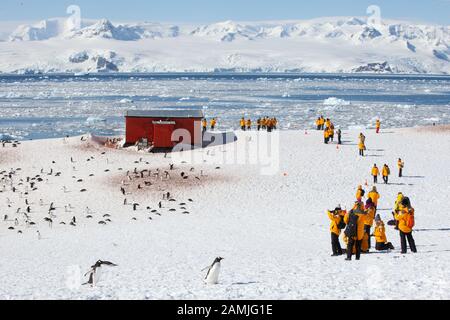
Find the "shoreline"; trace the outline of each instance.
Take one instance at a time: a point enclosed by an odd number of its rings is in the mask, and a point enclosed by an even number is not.
[[[39,78],[44,77],[85,78],[132,77],[138,77],[177,78],[181,77],[200,78],[218,78],[222,77],[251,78],[259,78],[263,77],[276,78],[317,78],[328,79],[332,78],[361,79],[386,79],[407,78],[411,80],[417,79],[438,80],[450,80],[450,74],[445,73],[441,74],[427,73],[337,73],[310,73],[292,72],[288,71],[284,72],[237,72],[232,71],[190,72],[183,72],[178,72],[108,72],[102,73],[88,72],[84,73],[68,72],[44,73],[32,73],[28,74],[12,73],[4,73],[0,72],[0,77],[9,78]]]
[[[381,132],[384,130],[393,130],[397,131],[406,130],[412,130],[422,132],[445,132],[450,131],[450,123],[448,124],[442,124],[434,126],[430,125],[426,126],[406,127],[393,127],[383,128]],[[65,136],[59,136],[61,137],[56,137],[37,139],[20,139],[18,140],[14,139],[10,141],[18,141],[22,143],[26,142],[41,141],[45,141],[58,140],[63,139],[68,137]],[[80,135],[74,136],[69,136],[68,139],[79,138],[86,136],[90,136],[102,138],[122,138],[125,136],[123,135],[101,136],[93,135],[90,133],[85,133]],[[278,131],[283,132],[304,132],[305,130],[309,132],[313,132],[317,131],[314,127],[310,127],[312,128],[292,130],[288,129],[278,129]],[[363,131],[368,131],[375,130],[375,128],[367,128],[365,129],[342,129],[343,132]],[[238,129],[229,132],[242,132]],[[221,130],[216,130],[216,132],[221,132]],[[258,132],[253,130],[252,132]]]

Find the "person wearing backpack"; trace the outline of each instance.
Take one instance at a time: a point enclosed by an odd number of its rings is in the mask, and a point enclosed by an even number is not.
[[[341,230],[345,228],[344,217],[346,213],[339,206],[332,211],[328,210],[328,216],[331,222],[330,225],[331,236],[332,252],[332,256],[339,256],[343,254],[343,251],[339,241],[339,237],[341,233]]]
[[[417,253],[417,249],[415,243],[415,241],[412,235],[413,229],[415,225],[414,212],[414,208],[412,208],[410,201],[408,197],[403,197],[398,213],[395,214],[395,220],[398,221],[398,227],[400,235],[401,245],[401,253],[406,255],[407,251],[407,241],[408,241],[410,249],[413,253]]]
[[[344,220],[347,226],[344,232],[345,236],[348,238],[347,251],[347,256],[346,260],[351,262],[353,253],[353,248],[356,247],[356,260],[360,260],[362,241],[364,237],[364,227],[365,215],[364,206],[362,202],[356,200],[354,207],[345,215]]]

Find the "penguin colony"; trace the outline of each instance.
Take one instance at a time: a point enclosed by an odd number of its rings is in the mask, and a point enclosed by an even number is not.
[[[69,156],[64,164],[52,159],[46,166],[35,168],[33,173],[23,174],[22,168],[0,168],[0,214],[1,220],[0,229],[4,228],[9,231],[22,235],[33,229],[43,235],[56,227],[75,228],[94,223],[103,226],[114,223],[116,217],[123,218],[130,215],[129,222],[144,221],[151,221],[168,214],[190,215],[193,199],[179,199],[170,191],[170,186],[183,184],[192,185],[194,180],[197,185],[206,177],[202,171],[197,173],[195,167],[177,168],[174,164],[168,163],[167,167],[151,168],[150,163],[141,158],[130,162],[131,170],[125,170],[121,167],[114,167],[104,149],[98,148],[99,153],[76,159],[74,155]],[[96,190],[89,190],[87,186],[91,179],[110,177],[115,174],[121,174],[121,182],[116,191],[117,199],[122,198],[116,212],[100,212],[94,209],[95,203],[90,207],[77,206],[77,200],[84,194],[88,195]],[[88,166],[102,167],[102,170],[96,170],[83,176],[79,172],[79,168]],[[145,203],[136,200],[139,195],[152,195],[152,199]],[[58,201],[60,193],[74,199],[72,203]],[[17,148],[21,145],[18,141],[11,145],[5,143],[4,149],[12,147]],[[82,136],[81,141],[85,144],[90,143],[88,138]],[[66,181],[69,176],[72,183],[63,184],[62,180]],[[51,193],[41,191],[51,188]],[[63,144],[69,144],[65,138]]]
[[[0,203],[4,203],[0,207],[1,226],[9,233],[14,232],[18,235],[22,236],[27,233],[35,236],[37,241],[44,241],[51,238],[51,233],[54,228],[77,228],[96,224],[101,227],[114,223],[114,216],[131,216],[130,222],[145,221],[151,221],[167,214],[191,215],[190,206],[194,203],[193,199],[178,199],[168,188],[172,181],[179,185],[183,183],[200,183],[207,177],[202,170],[198,172],[194,167],[180,168],[170,162],[165,168],[151,168],[149,163],[140,158],[129,163],[134,169],[125,171],[122,167],[114,168],[107,156],[107,152],[100,149],[100,153],[78,158],[72,155],[64,162],[52,160],[45,166],[33,168],[33,173],[24,174],[22,168],[0,168]],[[121,173],[121,182],[116,191],[117,197],[124,199],[116,212],[100,212],[94,209],[95,203],[91,207],[78,205],[76,199],[71,203],[58,201],[60,193],[78,199],[81,195],[89,193],[86,182],[96,178],[96,174],[108,176],[115,172]],[[119,266],[109,261],[98,260],[85,275],[87,282],[83,284],[94,287],[100,281],[101,271],[106,268]],[[222,258],[216,258],[211,265],[202,271],[207,271],[203,281],[207,284],[218,284]],[[140,193],[151,194],[160,200],[149,203],[138,203],[134,197]],[[89,166],[105,166],[101,171],[97,170],[92,173],[81,175],[78,168]],[[11,144],[3,143],[3,148],[17,148],[21,146],[20,142],[15,142]],[[71,177],[71,183],[63,184],[62,179]],[[88,138],[82,136],[81,141],[85,143],[90,143]],[[50,188],[51,193],[41,191]],[[147,165],[148,169],[141,169]],[[64,139],[64,144],[69,143]],[[165,159],[169,158],[166,153]]]

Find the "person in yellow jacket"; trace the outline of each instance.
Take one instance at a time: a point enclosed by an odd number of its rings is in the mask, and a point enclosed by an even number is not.
[[[401,203],[400,210],[395,215],[395,220],[398,221],[398,227],[400,235],[401,245],[401,253],[406,255],[407,251],[407,241],[412,252],[415,253],[417,252],[415,241],[412,235],[413,230],[414,226],[414,217],[415,211],[412,207],[409,198],[404,197]]]
[[[387,184],[389,183],[389,177],[391,173],[389,166],[386,163],[383,167],[382,171],[382,175],[384,183]]]
[[[359,185],[357,190],[356,193],[356,200],[358,201],[362,201],[363,196],[364,198],[365,192],[365,191],[361,185]]]
[[[400,211],[401,209],[401,204],[404,197],[403,193],[401,192],[399,192],[396,199],[394,207],[394,212],[396,213]]]
[[[359,143],[361,143],[365,144],[366,138],[364,134],[362,133],[360,133],[359,138]]]
[[[217,124],[217,121],[214,117],[211,121],[210,126],[211,126],[211,130],[214,131]]]
[[[331,127],[331,120],[327,118],[325,122],[325,129],[330,129]]]
[[[383,221],[382,221],[381,218],[377,219],[376,224],[373,235],[375,239],[376,243],[375,249],[378,251],[394,250],[395,249],[391,242],[388,242],[387,239],[385,229],[385,225]]]
[[[381,126],[381,122],[378,118],[376,121],[376,133],[379,134]]]
[[[377,184],[378,182],[378,176],[380,175],[380,171],[376,164],[375,163],[372,169],[371,174],[373,178],[374,182],[374,184]]]
[[[371,248],[371,230],[375,218],[376,210],[375,204],[373,202],[371,198],[368,198],[366,202],[365,211],[366,209],[366,214],[364,224],[365,236],[366,236],[364,240],[365,246],[363,246],[362,251],[364,252],[368,252]]]
[[[257,130],[260,131],[262,126],[262,120],[263,119],[259,118],[257,120]]]
[[[206,119],[203,119],[202,122],[202,129],[204,133],[205,131],[206,133],[207,129],[208,124]]]
[[[375,205],[375,209],[377,209],[378,205],[378,202],[381,196],[380,195],[378,192],[376,187],[374,186],[370,192],[368,194],[368,198],[370,198],[374,204]]]
[[[399,172],[399,176],[400,178],[403,177],[403,170],[405,165],[401,158],[399,158],[398,161],[397,165],[398,165]]]
[[[329,137],[331,142],[334,142],[335,131],[334,124],[332,123],[330,123],[329,132],[330,137]]]
[[[362,243],[365,233],[364,228],[366,211],[365,213],[363,202],[356,201],[354,206],[344,217],[344,221],[347,225],[345,232],[346,237],[348,238],[347,251],[347,256],[346,260],[351,261],[354,247],[356,248],[356,260],[360,260],[361,249]],[[354,226],[353,223],[356,219],[356,223]]]
[[[247,131],[248,129],[250,131],[252,126],[252,122],[251,119],[248,119],[246,122]]]
[[[341,233],[342,224],[346,212],[344,211],[339,207],[332,211],[328,210],[328,216],[331,222],[330,225],[331,238],[332,252],[332,256],[339,256],[343,254],[343,251],[339,241],[339,237]]]
[[[242,119],[241,117],[240,124],[241,130],[244,131],[246,130],[246,122],[244,116]]]
[[[315,122],[316,126],[318,131],[321,130],[321,120],[319,116]]]
[[[364,151],[366,150],[366,146],[365,146],[364,142],[360,141],[358,145],[359,153],[359,155],[364,157]]]
[[[325,128],[325,120],[323,116],[321,116],[320,119],[320,130],[324,130]]]
[[[324,143],[327,144],[329,143],[330,135],[329,129],[326,128],[324,131]]]

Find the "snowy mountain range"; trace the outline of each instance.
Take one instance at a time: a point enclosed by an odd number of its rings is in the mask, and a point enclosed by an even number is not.
[[[297,72],[362,72],[450,74],[450,26],[420,25],[411,23],[385,20],[379,25],[369,25],[366,18],[349,17],[315,19],[306,21],[240,22],[229,21],[200,26],[153,23],[115,23],[104,19],[99,21],[83,20],[79,29],[74,28],[69,19],[60,18],[45,20],[33,25],[21,25],[0,43],[0,54],[7,58],[0,61],[0,72],[25,73],[44,72],[184,72],[236,71]]]

